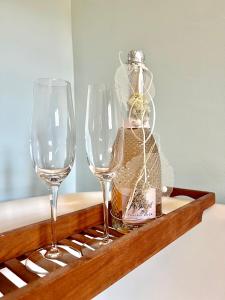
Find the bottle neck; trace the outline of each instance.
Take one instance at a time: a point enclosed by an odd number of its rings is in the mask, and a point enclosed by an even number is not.
[[[142,65],[143,64],[137,64],[133,63],[128,65],[128,69],[130,72],[129,76],[130,84],[130,94],[131,96],[135,94],[142,95],[144,94],[144,71]]]
[[[145,85],[145,73],[146,67],[142,64],[137,64],[133,63],[128,65],[129,77],[130,86],[129,97],[127,104],[127,128],[149,128],[149,118],[150,118],[149,114],[150,110],[149,103],[147,96],[144,89]]]

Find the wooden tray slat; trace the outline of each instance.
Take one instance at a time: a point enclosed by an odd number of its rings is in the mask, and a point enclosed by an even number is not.
[[[102,233],[98,232],[95,230],[91,228],[84,230],[83,233],[94,238],[101,237],[102,237]]]
[[[39,276],[36,274],[29,272],[26,268],[19,260],[15,259],[11,259],[11,260],[5,262],[4,265],[9,269],[15,273],[17,275],[23,280],[28,283],[32,282],[35,280],[39,279]]]
[[[89,238],[81,234],[77,234],[79,233],[71,235],[71,239],[72,238],[77,241],[81,243],[86,244],[91,247],[94,248],[95,248],[96,242],[96,240],[92,239]]]
[[[110,227],[108,229],[110,235],[114,236],[115,237],[120,237],[124,235],[124,234],[121,233]],[[102,225],[98,225],[93,227],[95,230],[99,230],[103,232],[104,230],[104,226]]]
[[[102,238],[103,234],[104,233],[99,232],[94,229],[90,228],[92,229],[87,229],[83,231],[84,233],[95,238]],[[116,238],[112,236],[112,237],[109,238],[114,239]]]
[[[67,264],[73,263],[73,262],[78,260],[78,257],[76,257],[71,254],[65,250],[61,248],[60,250],[63,254],[62,257],[60,257],[57,259]]]
[[[78,254],[82,255],[82,249],[83,247],[77,244],[76,244],[69,239],[64,239],[60,241],[59,240],[58,244],[66,245],[67,246],[73,249],[73,250],[78,252]]]
[[[38,251],[34,254],[32,254],[32,261],[35,263],[39,262],[38,263],[38,265],[49,272],[52,272],[62,267],[56,263],[53,262],[53,261],[45,259],[46,258],[43,258],[41,254]],[[30,253],[26,255],[28,258]]]
[[[18,287],[15,285],[7,278],[1,273],[0,274],[0,290],[4,295],[11,292],[15,290],[18,290]]]

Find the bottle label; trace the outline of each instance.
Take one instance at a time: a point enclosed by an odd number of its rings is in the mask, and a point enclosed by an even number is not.
[[[145,221],[149,219],[152,219],[156,217],[156,189],[154,188],[149,188],[149,189],[145,191],[141,190],[135,192],[133,199],[129,201],[129,200],[125,203],[123,203],[123,221],[126,223],[140,223]]]

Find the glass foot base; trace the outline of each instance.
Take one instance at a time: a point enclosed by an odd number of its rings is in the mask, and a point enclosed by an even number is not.
[[[98,242],[98,243],[100,247],[106,245],[110,244],[113,240],[109,238],[108,239],[104,239],[104,237],[102,240]]]
[[[47,250],[45,254],[44,255],[45,258],[50,259],[55,259],[60,258],[60,257],[62,254],[58,247],[50,247],[45,250]]]
[[[25,262],[25,265],[28,270],[36,274],[45,275],[49,273],[45,268],[46,267],[47,269],[50,261],[51,264],[51,271],[53,271],[59,268],[59,264],[55,263],[51,263],[52,262],[54,262],[54,260],[60,259],[63,255],[62,251],[57,247],[48,247],[44,249],[39,249],[31,253],[27,258]]]

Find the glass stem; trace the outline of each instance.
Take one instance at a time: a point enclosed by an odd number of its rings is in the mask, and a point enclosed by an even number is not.
[[[52,186],[51,187],[50,205],[51,207],[51,227],[52,243],[52,247],[54,248],[58,247],[55,245],[57,244],[56,235],[56,228],[57,212],[57,208],[58,190],[59,186]]]
[[[104,227],[104,232],[103,243],[108,243],[109,241],[109,237],[108,226],[109,228],[108,219],[108,212],[109,194],[110,190],[111,180],[102,178],[104,179],[99,180],[101,181],[100,182],[103,194],[103,209]]]

